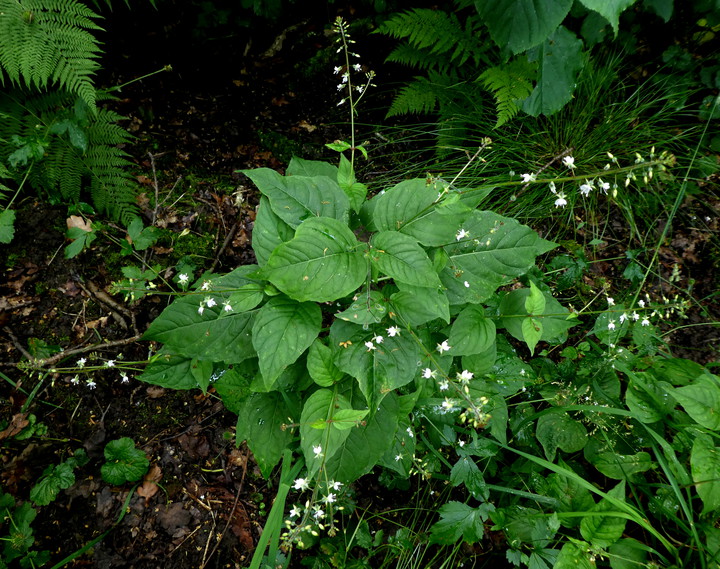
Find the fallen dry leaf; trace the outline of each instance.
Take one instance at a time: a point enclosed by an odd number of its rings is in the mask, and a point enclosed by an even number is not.
[[[67,218],[66,222],[68,229],[75,228],[81,229],[86,232],[92,232],[91,222],[86,220],[79,216],[72,215]]]
[[[0,440],[10,437],[14,436],[22,431],[30,422],[25,418],[28,416],[24,413],[18,413],[13,416],[10,423],[8,427],[2,431],[0,431]]]
[[[150,499],[158,492],[159,488],[157,482],[162,479],[162,471],[157,464],[153,464],[145,476],[142,483],[136,491],[139,496],[145,498],[145,504],[147,505]]]

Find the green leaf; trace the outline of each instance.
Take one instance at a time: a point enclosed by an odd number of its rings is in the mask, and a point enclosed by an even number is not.
[[[522,338],[530,350],[531,355],[533,354],[535,347],[543,334],[543,323],[539,319],[528,317],[522,319],[521,324]]]
[[[30,492],[30,498],[37,506],[44,506],[49,504],[57,498],[60,490],[67,489],[75,483],[75,476],[73,470],[73,464],[68,460],[57,465],[51,466],[46,469],[43,475],[33,487]]]
[[[556,511],[559,513],[566,512],[580,512],[587,511],[594,507],[595,503],[589,490],[581,485],[573,478],[556,473],[551,473],[547,479],[548,483],[546,492],[548,496],[557,499]],[[577,518],[560,516],[560,523],[566,527],[576,527],[581,521]],[[558,465],[568,468],[561,460]]]
[[[308,160],[293,156],[286,170],[286,176],[302,176],[309,177],[324,176],[334,180],[338,177],[338,168],[328,162],[312,160]]]
[[[592,515],[583,516],[580,526],[580,532],[583,538],[595,547],[606,548],[610,546],[621,538],[628,520],[616,508],[607,498],[603,498],[590,512]],[[625,482],[622,481],[607,493],[609,497],[625,502]]]
[[[639,569],[647,566],[647,546],[644,544],[632,538],[624,538],[614,543],[608,550],[608,557],[611,569]]]
[[[260,283],[250,283],[240,287],[239,289],[231,291],[226,301],[232,310],[231,311],[225,310],[223,305],[223,312],[221,312],[220,317],[227,317],[235,313],[245,312],[254,309],[264,298],[264,285]]]
[[[370,409],[376,409],[382,399],[390,392],[412,381],[417,374],[420,350],[416,342],[407,334],[402,333],[393,337],[387,336],[380,345],[373,340],[377,335],[372,329],[368,330],[341,320],[337,320],[332,324],[330,332],[331,345],[335,351],[335,363],[339,369],[357,379],[358,383]],[[365,342],[373,342],[374,350],[368,347]],[[383,334],[385,330],[381,328],[378,333]]]
[[[343,396],[328,389],[320,389],[315,392],[305,401],[300,420],[301,447],[304,454],[310,478],[316,473],[323,462],[331,459],[340,449],[345,441],[351,433],[351,429],[344,429],[330,428],[335,416],[340,410],[352,410],[350,402]],[[319,429],[312,426],[319,423],[324,424],[325,428]],[[320,451],[322,456],[317,455],[316,450]]]
[[[377,291],[364,291],[355,297],[349,308],[336,314],[336,318],[363,325],[365,324],[378,323],[387,315],[388,308],[388,304],[381,293]]]
[[[548,116],[560,110],[565,104],[571,100],[576,84],[577,74],[585,66],[585,57],[582,51],[582,42],[572,32],[561,26],[541,45],[528,52],[528,59],[532,62],[537,62],[538,66],[537,84],[533,92],[523,103],[523,110],[534,117],[543,114]]]
[[[157,240],[159,236],[159,232],[157,228],[153,227],[144,228],[142,221],[139,216],[135,216],[127,228],[128,232],[133,248],[138,251],[144,250],[153,245]]]
[[[347,484],[353,482],[373,468],[392,444],[398,430],[398,420],[403,413],[399,405],[399,397],[394,393],[389,393],[383,400],[378,410],[365,420],[365,425],[350,429],[350,433],[338,451],[326,464],[327,473],[329,477]]]
[[[412,326],[417,326],[440,317],[448,324],[450,320],[448,296],[436,287],[433,288],[414,286],[399,282],[400,291],[391,295],[390,299],[393,311],[397,314],[400,321],[405,322]]]
[[[543,42],[551,35],[562,22],[568,14],[572,5],[572,0],[506,0],[499,2],[492,2],[477,0],[475,4],[477,11],[487,26],[492,39],[501,50],[509,49],[513,54],[517,54]]]
[[[429,287],[440,287],[440,279],[426,253],[413,238],[396,231],[381,231],[372,237],[371,259],[381,272],[391,277],[396,281],[416,286]]]
[[[351,162],[345,156],[341,154],[340,159],[340,164],[337,173],[337,181],[339,185],[349,198],[350,206],[355,212],[359,212],[367,194],[367,187],[363,184],[357,182],[354,173]]]
[[[367,272],[366,262],[362,253],[357,250],[360,246],[351,230],[343,223],[331,218],[311,218],[299,226],[293,239],[276,247],[262,271],[263,275],[279,289],[295,300],[323,302],[335,300],[354,292],[366,278]]]
[[[15,210],[4,209],[0,214],[0,243],[6,244],[11,242],[14,236],[14,232]]]
[[[496,331],[494,322],[485,316],[483,308],[471,305],[459,313],[452,325],[448,340],[452,349],[450,353],[454,356],[461,356],[479,354],[488,350],[495,343]]]
[[[285,368],[297,360],[300,355],[310,346],[320,332],[322,317],[321,308],[316,304],[307,302],[301,303],[280,295],[270,299],[259,311],[255,319],[252,332],[252,343],[259,357],[259,367],[267,388],[269,389]]]
[[[238,446],[245,440],[252,452],[263,476],[268,479],[281,457],[284,450],[288,448],[293,438],[293,429],[287,428],[286,425],[296,422],[291,413],[286,402],[288,396],[275,391],[267,393],[255,393],[248,397],[241,411],[238,415],[236,436]]]
[[[582,450],[587,442],[587,432],[584,426],[579,422],[572,419],[564,412],[552,412],[541,416],[538,420],[536,432],[536,437],[543,447],[546,457],[550,461],[554,461],[555,455],[558,448],[566,452],[571,453]]]
[[[450,304],[480,303],[488,299],[500,285],[510,283],[513,278],[522,275],[533,266],[536,256],[552,250],[557,245],[539,237],[536,232],[512,219],[504,217],[489,211],[474,211],[471,217],[463,224],[463,228],[469,233],[469,237],[446,246],[445,249],[450,258],[447,266],[440,275],[443,284],[446,288]]]
[[[78,255],[95,240],[96,236],[94,227],[90,232],[78,227],[72,227],[67,230],[66,236],[73,241],[65,248],[64,255],[67,259],[73,258]]]
[[[624,455],[609,451],[607,452],[602,452],[592,457],[591,463],[597,468],[597,470],[609,478],[620,480],[626,480],[635,474],[649,470],[656,466],[648,452],[640,452],[630,455]]]
[[[264,266],[274,249],[280,244],[290,240],[294,235],[294,231],[292,227],[286,223],[278,216],[274,213],[270,205],[269,199],[262,195],[258,209],[252,232],[252,247],[259,265]]]
[[[290,226],[296,229],[303,221],[321,216],[342,221],[347,221],[350,204],[347,196],[338,185],[336,181],[325,176],[308,177],[295,175],[291,176],[282,176],[274,170],[266,168],[241,171],[254,182],[263,195],[268,197],[274,213]]]
[[[134,482],[139,480],[144,476],[148,469],[149,465],[149,461],[144,452],[136,448],[133,440],[127,436],[123,438],[111,441],[106,446],[104,452],[106,462],[101,468],[101,473],[104,480],[112,485],[121,485],[127,482]]]
[[[595,569],[595,564],[590,561],[590,557],[587,552],[587,548],[582,548],[577,544],[577,540],[573,540],[565,543],[561,549],[553,569]]]
[[[542,292],[533,281],[530,281],[530,292],[525,301],[525,309],[529,315],[542,315],[545,313],[546,303],[546,298]]]
[[[333,361],[334,357],[332,350],[328,347],[318,338],[313,343],[310,347],[307,359],[307,367],[311,377],[315,383],[323,387],[328,387],[338,382],[343,378],[345,374],[337,368]]]
[[[215,391],[221,398],[224,406],[230,411],[234,413],[239,414],[244,407],[246,401],[251,392],[250,386],[253,380],[258,374],[258,365],[256,359],[249,359],[224,369],[216,373],[217,380],[213,384]]]
[[[194,389],[200,387],[191,372],[192,358],[169,354],[163,350],[155,357],[138,378],[139,380],[150,384],[173,389],[182,390]]]
[[[568,309],[564,307],[550,294],[541,293],[544,299],[544,308],[542,312],[536,313],[528,313],[527,308],[528,300],[532,294],[531,289],[525,288],[515,290],[503,296],[497,310],[501,316],[500,323],[513,337],[521,341],[526,341],[525,330],[525,317],[531,314],[535,316],[534,320],[542,323],[538,340],[556,343],[564,341],[568,329],[575,325],[573,321],[567,319],[569,313]],[[539,302],[535,305],[540,306]]]
[[[209,361],[204,361],[193,358],[190,363],[190,372],[193,378],[204,393],[206,393],[213,370],[213,363]]]
[[[452,501],[440,507],[439,512],[441,519],[431,527],[430,543],[451,545],[461,538],[467,543],[472,544],[482,540],[484,533],[484,523],[488,518],[489,513],[495,508],[492,504],[484,503],[475,508],[459,502]]]
[[[465,456],[460,458],[453,466],[450,473],[450,482],[452,486],[465,485],[475,499],[487,500],[489,493],[487,489],[483,475],[476,463],[469,457]]]
[[[703,503],[703,515],[720,510],[720,449],[714,446],[710,437],[703,434],[696,436],[692,449],[690,459],[692,476],[697,492]]]
[[[370,410],[365,410],[343,409],[334,414],[332,422],[332,428],[343,430],[360,427],[362,420],[366,417]]]
[[[625,402],[635,418],[642,423],[649,424],[660,421],[671,412],[674,406],[674,402],[667,394],[668,390],[672,391],[672,386],[665,382],[657,382],[650,375],[639,372],[631,374],[625,394]]]
[[[720,429],[720,395],[720,387],[717,377],[708,374],[699,376],[692,384],[680,388],[664,389],[682,405],[684,409],[697,423],[706,428],[715,431]]]
[[[587,8],[598,13],[606,19],[611,25],[616,36],[619,30],[619,17],[621,13],[636,2],[636,0],[579,0]]]

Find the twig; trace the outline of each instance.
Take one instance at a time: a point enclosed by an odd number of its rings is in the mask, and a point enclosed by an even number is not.
[[[138,334],[129,338],[92,345],[63,351],[51,357],[42,359],[35,359],[31,356],[21,347],[17,346],[20,351],[26,356],[33,367],[38,368],[47,366],[51,366],[64,359],[73,355],[111,348],[130,344],[140,340],[143,334]],[[10,333],[6,326],[3,331]],[[21,363],[12,364],[16,367]]]
[[[214,260],[210,268],[210,272],[213,272],[219,261],[221,255],[225,249],[233,239],[237,231],[239,226],[239,222],[236,222],[230,229],[223,243],[219,249],[216,252]]]
[[[3,330],[8,336],[11,340],[17,350],[21,352],[28,360],[32,361],[33,357],[28,353],[20,343],[17,338],[12,332],[9,327],[5,326],[4,325]]]

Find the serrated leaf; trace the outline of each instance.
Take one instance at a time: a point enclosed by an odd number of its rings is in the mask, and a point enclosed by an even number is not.
[[[381,272],[397,281],[415,286],[430,287],[440,287],[440,280],[427,254],[418,244],[416,240],[411,237],[395,231],[381,231],[372,237],[371,259]]]
[[[553,412],[542,416],[538,420],[536,431],[536,437],[543,447],[546,457],[550,461],[554,461],[555,455],[558,448],[566,452],[571,453],[582,450],[587,442],[587,432],[584,426],[579,422],[572,419],[565,412]]]
[[[579,0],[587,8],[598,13],[606,19],[611,25],[616,36],[619,29],[619,17],[621,13],[636,2],[636,0]]]
[[[243,408],[246,400],[251,393],[250,385],[253,380],[258,374],[258,367],[257,360],[253,359],[249,359],[220,371],[216,374],[217,379],[213,384],[215,391],[221,398],[224,406],[230,411],[238,415]]]
[[[470,235],[460,241],[444,247],[450,258],[447,267],[439,274],[443,284],[446,288],[450,304],[480,303],[488,299],[498,287],[525,273],[534,263],[537,256],[555,248],[556,244],[540,238],[537,233],[513,219],[504,217],[489,211],[475,211],[462,226]]]
[[[585,57],[582,51],[583,44],[572,32],[560,26],[544,43],[528,52],[528,59],[532,62],[537,62],[538,66],[537,82],[533,93],[523,102],[523,110],[534,117],[542,114],[548,116],[558,111],[570,101],[576,86],[577,74],[585,66]]]
[[[708,429],[715,431],[720,429],[720,395],[720,387],[717,377],[709,375],[700,375],[692,384],[682,387],[665,390],[681,404],[685,411],[699,424]]]
[[[330,218],[311,218],[299,226],[293,239],[278,246],[270,256],[262,274],[280,290],[295,300],[323,302],[335,300],[354,292],[366,278],[366,262],[363,255],[358,249],[360,245],[352,232],[343,222]]]
[[[246,441],[255,458],[263,477],[269,478],[275,466],[279,461],[283,452],[290,444],[293,438],[293,430],[284,426],[296,422],[297,418],[292,416],[286,402],[287,398],[298,399],[292,394],[282,394],[276,391],[267,393],[255,393],[248,397],[241,411],[238,415],[236,436],[238,445]]]
[[[334,356],[332,350],[328,347],[319,339],[315,339],[309,350],[307,360],[307,365],[308,371],[314,382],[323,387],[327,387],[340,381],[344,375],[342,371],[338,369],[333,360]]]
[[[431,527],[430,543],[451,545],[461,538],[467,543],[472,544],[482,540],[484,533],[484,523],[488,518],[489,513],[495,508],[492,504],[484,503],[475,508],[459,502],[452,501],[440,507],[439,512],[441,519]]]
[[[452,486],[465,485],[475,499],[487,500],[489,494],[482,473],[476,463],[471,458],[466,456],[459,459],[453,466],[450,473],[450,482]]]
[[[596,547],[607,548],[617,541],[622,537],[627,521],[617,509],[607,498],[603,498],[591,511],[592,515],[584,516],[580,525],[580,532],[583,538]],[[607,493],[610,497],[625,502],[625,482],[622,481]]]
[[[104,480],[110,484],[115,485],[121,485],[128,481],[132,482],[140,480],[147,471],[150,462],[144,452],[136,448],[133,440],[127,436],[123,438],[111,441],[105,446],[104,454],[106,462],[101,469],[101,473]]]
[[[11,242],[14,236],[14,232],[15,210],[4,209],[0,214],[0,243],[6,244]]]
[[[452,348],[450,353],[454,356],[461,356],[479,354],[486,351],[495,343],[496,331],[494,322],[485,316],[483,308],[471,305],[459,313],[452,325],[449,336],[448,341]]]
[[[263,195],[267,196],[274,213],[290,226],[296,228],[305,220],[320,217],[332,218],[343,221],[347,221],[350,204],[347,196],[338,185],[336,181],[325,176],[308,177],[295,175],[291,176],[283,176],[267,167],[241,171],[254,182]]]
[[[294,235],[294,231],[292,227],[286,223],[278,216],[274,213],[270,205],[269,199],[262,195],[258,208],[252,234],[252,247],[259,265],[264,266],[274,249],[280,244],[290,240]]]
[[[492,39],[501,50],[509,49],[513,54],[517,54],[543,42],[552,34],[565,18],[569,12],[572,5],[572,0],[555,0],[551,1],[537,0],[508,0],[500,2],[490,2],[478,0],[475,3],[476,9],[487,26]]]
[[[68,488],[75,483],[75,477],[72,465],[67,461],[47,468],[43,475],[33,487],[30,492],[30,498],[37,506],[44,506],[49,504],[56,499],[60,491]]]
[[[259,357],[259,366],[266,388],[270,389],[275,381],[286,367],[296,361],[301,354],[310,346],[317,336],[321,328],[322,315],[320,307],[316,304],[308,302],[300,303],[282,295],[270,299],[258,312],[252,329],[252,343]]]
[[[703,502],[703,515],[720,510],[720,449],[714,446],[710,437],[703,435],[698,435],[693,443],[690,460],[692,477],[698,494]]]

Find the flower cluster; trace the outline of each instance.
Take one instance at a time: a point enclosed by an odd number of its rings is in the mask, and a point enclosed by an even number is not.
[[[350,46],[355,43],[349,36],[349,26],[340,16],[335,20],[334,29],[338,36],[337,41],[340,45],[337,49],[337,53],[344,52],[345,56],[345,64],[333,67],[334,74],[340,76],[340,81],[336,87],[338,92],[346,91],[345,94],[337,104],[339,106],[348,102],[353,109],[364,95],[369,87],[375,86],[372,82],[376,74],[372,70],[368,70],[361,64],[357,62],[351,63],[349,58],[360,58],[358,54],[350,50]],[[365,78],[362,82],[353,84],[351,75],[351,71],[357,73],[364,73]]]
[[[305,478],[296,478],[293,484],[293,489],[299,492],[312,491],[312,496],[301,503],[295,503],[291,508],[285,521],[286,532],[280,537],[287,546],[295,544],[301,547],[305,546],[303,540],[306,535],[317,537],[320,531],[327,531],[330,536],[334,536],[337,531],[336,526],[337,522],[334,518],[334,514],[345,509],[343,503],[345,499],[343,483],[333,480],[327,480],[311,488],[312,480]]]
[[[121,383],[126,384],[130,382],[130,377],[126,371],[117,367],[118,360],[114,359],[99,360],[97,364],[90,364],[87,357],[80,357],[76,361],[74,366],[63,368],[55,368],[49,371],[54,373],[71,372],[75,372],[73,376],[68,379],[69,383],[73,385],[78,385],[82,382],[89,389],[95,389],[97,386],[95,372],[103,370],[107,370],[118,369]],[[88,357],[93,358],[98,356],[93,353]],[[122,360],[122,353],[117,358]],[[81,373],[85,378],[81,378]]]

